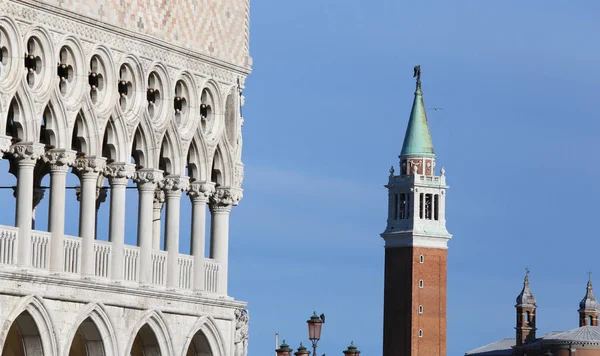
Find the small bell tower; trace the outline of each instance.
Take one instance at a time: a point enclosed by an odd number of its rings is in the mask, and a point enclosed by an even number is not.
[[[419,355],[436,356],[446,356],[446,304],[447,242],[451,237],[446,228],[445,208],[446,178],[444,169],[440,169],[440,175],[436,175],[435,168],[436,160],[424,104],[421,83],[421,66],[416,66],[413,73],[416,78],[416,88],[411,112],[400,156],[400,170],[396,176],[396,170],[392,166],[386,187],[388,191],[388,208],[387,227],[381,235],[385,241],[384,334],[383,356],[415,356]]]
[[[598,326],[599,304],[594,295],[592,286],[591,277],[591,271],[589,274],[589,280],[588,280],[586,293],[579,305],[579,326]]]
[[[523,288],[516,300],[516,312],[517,316],[516,325],[516,345],[519,346],[528,343],[536,338],[536,300],[530,289],[529,280],[529,275],[530,271],[527,269],[523,284]]]

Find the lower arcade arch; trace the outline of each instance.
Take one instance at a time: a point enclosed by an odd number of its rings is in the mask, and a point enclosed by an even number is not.
[[[104,356],[106,355],[102,336],[98,328],[92,319],[88,317],[81,323],[74,336],[70,347],[69,356]]]
[[[211,349],[210,344],[207,338],[200,329],[194,336],[191,341],[185,356],[214,356]]]
[[[151,327],[146,323],[138,332],[133,342],[131,349],[130,356],[161,356],[161,352],[159,343],[157,338],[154,332]]]
[[[10,328],[6,337],[2,351],[2,356],[43,356],[44,354],[43,345],[40,333],[35,321],[29,312],[24,311],[15,319]]]

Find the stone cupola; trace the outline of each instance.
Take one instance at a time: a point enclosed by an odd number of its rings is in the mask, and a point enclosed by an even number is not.
[[[593,293],[593,289],[591,279],[591,272],[590,277],[587,284],[586,294],[582,300],[579,304],[579,326],[598,326],[598,317],[600,306]]]

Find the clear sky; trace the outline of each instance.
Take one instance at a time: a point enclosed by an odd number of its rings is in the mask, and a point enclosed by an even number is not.
[[[397,165],[414,92],[413,65],[421,64],[425,106],[445,108],[428,114],[439,167],[444,166],[449,184],[447,207],[448,230],[455,236],[450,242],[448,273],[448,356],[455,356],[501,338],[514,336],[514,304],[526,267],[531,269],[531,287],[538,301],[538,334],[577,327],[577,306],[584,294],[588,270],[600,276],[598,212],[600,170],[596,162],[600,149],[597,101],[600,91],[600,48],[598,44],[600,2],[593,0],[563,1],[535,0],[410,1],[396,0],[252,0],[251,42],[254,70],[247,82],[244,132],[245,196],[231,216],[230,267],[230,295],[250,303],[250,355],[273,355],[276,330],[296,349],[301,340],[308,345],[306,321],[314,311],[327,314],[319,354],[340,355],[352,339],[364,355],[382,355],[383,241],[379,236],[386,224],[387,194],[385,187],[390,165]],[[127,190],[127,243],[135,243],[135,190]],[[68,194],[67,234],[77,235],[75,193]],[[182,252],[188,252],[189,223],[181,222]],[[46,228],[47,197],[38,210],[40,229]],[[0,217],[0,224],[14,224],[12,208]],[[182,220],[189,219],[189,199],[182,199]],[[109,201],[100,209],[100,221],[108,221]],[[11,201],[12,191],[1,190],[1,202]],[[107,223],[100,225],[98,235],[107,237]],[[69,184],[78,184],[76,176],[69,175]]]

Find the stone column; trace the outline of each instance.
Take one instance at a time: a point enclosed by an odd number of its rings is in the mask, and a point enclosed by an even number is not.
[[[74,168],[80,179],[81,189],[80,215],[79,224],[79,235],[81,238],[81,272],[83,277],[93,277],[95,274],[95,260],[94,249],[96,217],[96,207],[97,181],[99,174],[103,172],[105,164],[105,158],[101,157],[80,157],[75,160]]]
[[[18,169],[17,176],[16,222],[15,225],[19,230],[17,246],[17,265],[23,267],[27,267],[31,265],[31,231],[33,208],[33,196],[34,170],[37,160],[44,155],[45,150],[44,145],[36,143],[17,143],[11,147],[10,153],[16,161]]]
[[[242,193],[241,189],[229,188],[217,188],[210,199],[209,208],[211,212],[211,240],[210,257],[219,263],[219,270],[218,293],[223,295],[227,295],[228,265],[228,250],[229,228],[229,218],[232,206],[237,204],[242,197]]]
[[[152,238],[153,196],[158,184],[162,179],[162,171],[151,169],[141,169],[136,172],[135,177],[135,181],[137,184],[139,197],[138,210],[138,245],[140,248],[139,263],[138,265],[140,273],[140,282],[144,284],[148,284],[152,282]]]
[[[110,203],[109,234],[109,240],[112,244],[110,265],[111,269],[111,279],[115,281],[123,280],[124,264],[123,260],[124,256],[124,248],[126,195],[126,189],[129,179],[133,177],[135,170],[134,165],[125,163],[114,163],[107,166],[105,170],[105,174],[109,179],[109,183],[111,188]]]
[[[49,268],[51,272],[59,273],[64,271],[64,243],[65,209],[66,177],[69,167],[75,161],[75,151],[53,149],[44,156],[44,161],[50,165],[50,199],[49,208],[48,229],[51,234],[50,249],[50,261]]]
[[[163,190],[157,189],[154,194],[153,215],[153,230],[152,250],[160,250],[161,226],[161,214],[162,210],[165,200],[165,194]]]
[[[188,195],[191,200],[192,207],[191,226],[191,246],[190,250],[193,257],[193,290],[198,291],[205,290],[204,285],[205,269],[204,265],[206,224],[206,206],[209,197],[214,191],[214,183],[199,183],[195,182],[190,185]]]
[[[167,257],[167,273],[166,284],[167,288],[178,288],[178,276],[179,268],[178,264],[179,248],[179,232],[180,228],[179,224],[180,216],[180,199],[183,191],[188,190],[188,178],[180,176],[168,176],[163,181],[166,200],[165,238],[165,250],[168,252]]]

